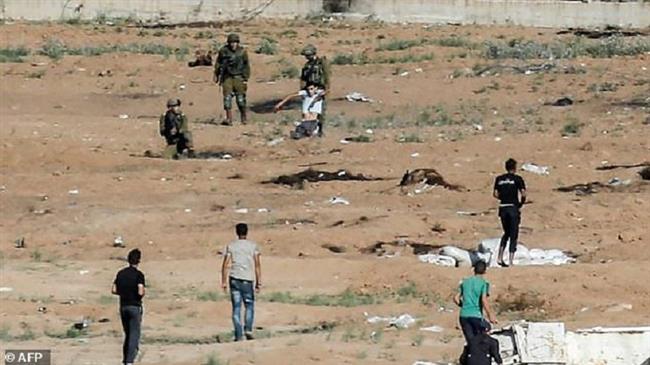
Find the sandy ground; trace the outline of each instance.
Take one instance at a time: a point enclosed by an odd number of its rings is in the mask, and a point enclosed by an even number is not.
[[[524,172],[532,203],[524,207],[521,240],[530,247],[563,249],[578,255],[578,264],[559,267],[520,267],[488,271],[501,324],[523,319],[566,322],[567,327],[650,324],[649,190],[633,169],[595,170],[605,163],[635,163],[650,160],[648,109],[617,104],[649,95],[648,56],[562,60],[557,64],[582,68],[585,73],[503,74],[484,77],[451,77],[489,63],[476,51],[431,45],[394,53],[435,53],[432,61],[394,65],[334,66],[329,118],[332,123],[323,139],[289,141],[269,146],[268,141],[287,135],[298,112],[290,109],[279,114],[251,113],[251,124],[226,127],[200,122],[221,116],[221,97],[208,68],[189,68],[174,57],[112,53],[94,57],[68,56],[57,62],[42,56],[28,56],[24,63],[0,63],[1,121],[1,286],[14,289],[1,293],[0,324],[3,348],[52,348],[56,364],[118,364],[122,338],[116,299],[110,296],[110,285],[128,250],[139,246],[145,255],[141,267],[148,279],[141,364],[411,364],[414,360],[453,361],[463,345],[451,299],[459,280],[471,272],[466,268],[443,268],[421,263],[407,246],[390,247],[398,256],[384,259],[360,251],[367,246],[400,238],[433,245],[453,244],[473,249],[480,239],[499,236],[500,228],[491,192],[493,180],[508,157],[551,167],[548,177]],[[315,43],[331,59],[336,52],[372,52],[379,39],[441,38],[456,34],[474,41],[517,37],[547,41],[563,38],[550,29],[365,25],[315,25],[264,22],[209,30],[222,42],[228,31],[239,30],[251,54],[253,72],[248,101],[254,106],[296,91],[297,79],[272,80],[279,69],[278,59],[300,67],[302,60],[296,51],[307,42]],[[230,304],[219,292],[220,251],[233,236],[234,223],[246,221],[263,252],[264,287],[257,304],[258,340],[242,343],[228,342]],[[0,26],[1,45],[39,48],[49,36],[74,46],[132,43],[190,44],[191,48],[207,47],[212,40],[193,38],[202,29],[180,28],[138,35],[138,29],[85,25],[10,24]],[[142,157],[145,150],[160,151],[164,143],[157,133],[157,120],[168,97],[179,97],[190,120],[198,151],[228,151],[236,156],[230,160],[165,160]],[[300,172],[309,164],[326,171],[345,169],[384,180],[306,183],[304,190],[260,183],[281,174]],[[415,168],[435,168],[450,182],[463,185],[466,191],[452,191],[437,187],[421,194],[405,194],[396,187],[403,172]],[[297,299],[316,294],[339,295],[347,290],[376,302],[352,307],[299,304]],[[630,186],[585,196],[553,191],[560,186],[595,181],[606,182],[613,177],[631,181]],[[366,323],[364,315],[412,314],[419,324],[400,330]],[[455,123],[438,126],[415,126],[425,111],[434,115],[443,108]],[[252,52],[262,35],[279,39],[279,55],[259,55]],[[351,103],[338,99],[355,90],[374,98],[376,103]],[[89,329],[78,337],[65,331],[85,317],[93,320]],[[579,135],[562,138],[563,125],[573,121],[581,124]],[[543,105],[566,95],[578,102],[569,108]],[[592,92],[589,86],[606,82],[619,86],[615,92]],[[372,143],[339,143],[343,137],[369,135]],[[401,135],[416,135],[424,143],[397,143]],[[270,297],[288,291],[295,299],[272,303]],[[347,198],[351,205],[332,205],[327,202],[333,195]],[[440,334],[417,330],[431,324],[444,327]],[[114,237],[123,236],[126,248],[113,248]],[[333,253],[321,246],[329,244],[344,248],[344,253]],[[13,241],[24,236],[26,248],[14,248]],[[297,30],[296,38],[281,35],[287,28]],[[487,212],[473,216],[458,215],[458,211]],[[393,126],[376,125],[393,115]]]

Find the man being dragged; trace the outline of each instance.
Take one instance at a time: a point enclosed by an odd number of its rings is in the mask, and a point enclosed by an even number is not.
[[[323,104],[323,98],[327,92],[314,83],[308,83],[304,89],[289,95],[286,97],[275,106],[275,112],[281,111],[282,106],[292,99],[298,97],[302,97],[302,121],[291,134],[291,138],[296,139],[315,136],[319,135],[319,131],[320,125],[319,120],[319,116],[322,112]]]

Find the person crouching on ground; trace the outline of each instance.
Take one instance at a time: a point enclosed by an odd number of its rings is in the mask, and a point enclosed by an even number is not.
[[[323,108],[323,98],[327,92],[314,83],[308,83],[304,89],[289,95],[286,97],[275,106],[275,112],[280,111],[283,105],[293,98],[300,97],[302,98],[302,121],[291,135],[292,138],[297,139],[305,137],[310,137],[319,135],[319,131],[320,125],[319,116],[322,112]]]
[[[459,323],[462,331],[467,343],[471,342],[472,338],[484,332],[483,329],[486,324],[483,312],[489,321],[494,324],[499,323],[493,314],[488,301],[490,284],[483,278],[487,269],[487,264],[483,261],[478,261],[474,266],[474,275],[466,278],[461,281],[458,292],[454,297],[454,303],[460,307]]]
[[[169,158],[177,158],[181,156],[186,149],[188,158],[194,158],[192,135],[189,129],[189,124],[187,118],[180,108],[181,102],[179,99],[169,99],[167,103],[168,110],[160,117],[159,126],[160,135],[165,138],[167,145],[162,157]]]
[[[235,341],[242,341],[244,334],[247,340],[253,340],[254,305],[255,303],[255,292],[259,293],[261,286],[261,272],[260,253],[256,243],[247,239],[248,227],[245,223],[240,223],[236,225],[236,234],[238,239],[228,244],[226,248],[222,265],[222,290],[227,291],[230,287],[230,292],[232,307],[232,319],[234,327],[234,331]],[[242,332],[241,313],[242,301],[245,308],[245,321]]]

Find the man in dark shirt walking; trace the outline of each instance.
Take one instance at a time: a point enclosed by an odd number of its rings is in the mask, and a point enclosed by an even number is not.
[[[123,347],[123,364],[128,365],[132,365],[136,358],[138,352],[141,330],[142,312],[142,299],[145,294],[145,275],[137,269],[141,259],[141,253],[139,249],[134,249],[129,252],[128,257],[129,266],[119,271],[113,284],[112,289],[112,293],[120,296],[120,312],[121,320],[125,336]]]
[[[520,219],[520,210],[526,200],[526,188],[525,183],[522,177],[515,174],[517,167],[517,163],[514,159],[510,158],[505,163],[506,174],[498,176],[495,181],[494,186],[493,196],[500,201],[499,208],[499,215],[504,233],[501,239],[498,257],[498,261],[499,265],[506,267],[513,265],[513,260],[517,247]],[[509,264],[505,264],[503,256],[507,242],[509,241]]]

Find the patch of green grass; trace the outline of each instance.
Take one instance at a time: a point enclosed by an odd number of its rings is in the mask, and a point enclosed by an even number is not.
[[[578,122],[578,120],[573,118],[569,118],[566,123],[563,127],[561,131],[562,136],[575,136],[580,134],[580,130],[582,126],[582,124]]]
[[[422,345],[424,338],[425,337],[421,334],[418,334],[414,336],[412,340],[412,345],[416,347],[420,347]]]
[[[225,334],[220,334],[220,335],[201,337],[171,336],[173,335],[153,336],[144,336],[142,340],[142,344],[163,344],[161,345],[180,344],[196,345],[207,344],[213,344],[223,342],[228,342],[224,337]],[[229,335],[229,338],[232,338],[232,335]]]
[[[207,359],[202,365],[224,365],[227,363],[222,362],[217,355],[213,353],[214,354],[210,354]]]
[[[0,329],[0,340],[4,342],[8,342],[12,340],[13,338],[10,333],[11,327],[9,324],[3,324],[3,325]]]
[[[212,31],[199,31],[199,32],[195,34],[193,38],[196,39],[212,39],[216,36],[215,35]]]
[[[32,79],[40,79],[46,74],[46,70],[45,69],[41,69],[27,74],[26,77]]]
[[[610,58],[616,56],[633,56],[643,54],[650,51],[650,39],[646,37],[628,39],[621,37],[611,37],[598,40],[584,40],[580,38],[575,38],[568,41],[561,42],[541,43],[536,41],[520,39],[514,39],[507,42],[486,42],[483,57],[490,59],[520,59],[524,60],[531,59],[569,59],[581,56],[596,58]]]
[[[22,46],[18,47],[14,47],[0,48],[0,63],[20,63],[24,61],[23,58],[30,54],[30,50]]]
[[[48,337],[61,339],[65,339],[78,338],[86,334],[87,333],[83,330],[79,330],[75,328],[70,328],[64,332],[53,332],[46,330],[44,334]]]
[[[17,341],[30,341],[35,339],[36,337],[35,333],[33,332],[29,326],[25,324],[23,327],[23,332],[19,335],[14,337],[13,339]]]
[[[358,306],[376,304],[382,302],[380,297],[367,294],[360,294],[349,289],[337,295],[314,294],[304,297],[297,297],[288,292],[274,292],[262,297],[261,300],[271,302],[291,304],[300,304],[312,306],[350,307],[354,307]]]
[[[218,291],[205,291],[207,292],[202,292],[197,294],[196,299],[200,301],[215,301],[215,302],[224,300],[228,297],[226,295]]]
[[[298,36],[298,32],[297,31],[292,29],[287,29],[289,30],[285,30],[279,33],[278,32],[278,37],[283,38],[290,38],[292,39],[297,37]]]
[[[433,42],[433,44],[445,47],[465,48],[472,49],[476,48],[477,46],[476,44],[463,37],[452,36],[450,37],[435,39]]]
[[[332,59],[331,63],[334,65],[354,65],[377,64],[387,64],[410,63],[416,63],[425,61],[429,61],[434,59],[433,53],[421,54],[408,54],[396,56],[389,56],[379,55],[372,58],[364,53],[336,53]]]
[[[57,39],[53,38],[48,38],[45,43],[42,47],[39,53],[48,57],[54,60],[59,60],[64,56],[66,49],[65,44],[61,41]]]
[[[67,47],[62,41],[53,38],[49,38],[39,51],[39,54],[45,55],[54,60],[59,60],[65,55],[90,56],[99,56],[107,53],[122,52],[138,54],[161,55],[167,58],[172,55],[176,56],[177,60],[183,60],[190,52],[190,48],[188,44],[183,44],[178,47],[172,47],[164,44],[154,43],[149,43],[141,44],[137,43],[97,46]]]

